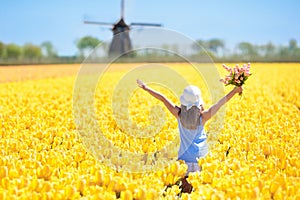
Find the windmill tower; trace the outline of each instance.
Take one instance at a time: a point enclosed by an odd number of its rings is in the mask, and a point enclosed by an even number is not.
[[[149,23],[132,23],[129,25],[127,25],[124,19],[124,0],[121,0],[121,13],[120,20],[116,23],[99,22],[95,21],[89,21],[85,20],[84,23],[89,24],[103,25],[108,26],[112,26],[111,31],[112,29],[113,35],[112,41],[109,47],[109,55],[121,55],[125,53],[130,51],[132,48],[131,40],[129,35],[130,27],[135,26],[147,26],[158,27],[162,26],[161,24]]]

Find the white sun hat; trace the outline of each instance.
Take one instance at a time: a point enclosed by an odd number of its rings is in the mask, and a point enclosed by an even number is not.
[[[202,108],[199,106],[203,105],[203,101],[201,96],[201,92],[199,88],[198,87],[193,85],[189,85],[184,89],[183,93],[180,97],[180,100],[181,104],[187,107],[187,111],[188,110],[193,106],[197,106],[200,110]]]

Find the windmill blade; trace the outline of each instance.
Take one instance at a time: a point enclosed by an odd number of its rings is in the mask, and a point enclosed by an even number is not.
[[[121,0],[121,19],[124,18],[124,0]]]
[[[163,24],[151,23],[131,23],[130,26],[148,26],[161,27],[162,25]]]
[[[102,25],[109,26],[113,26],[113,23],[102,22],[92,21],[85,20],[84,23],[87,24],[91,24]]]

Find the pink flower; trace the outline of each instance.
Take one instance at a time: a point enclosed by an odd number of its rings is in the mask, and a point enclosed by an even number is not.
[[[247,67],[245,63],[241,69],[244,73],[247,69]]]
[[[224,77],[226,78],[219,80],[222,82],[226,85],[231,85],[240,86],[244,84],[245,84],[245,79],[249,76],[251,75],[250,70],[250,64],[249,62],[247,66],[247,64],[243,64],[243,66],[239,67],[239,65],[237,64],[232,68],[229,67],[224,64],[222,65],[229,73],[230,74]]]
[[[224,69],[225,68],[227,71],[231,71],[232,69],[228,67],[224,64],[222,65]]]
[[[230,76],[226,76],[225,79],[226,80],[231,80],[231,77],[233,76],[228,75]]]
[[[234,68],[234,73],[237,74],[238,74],[238,69],[236,68]]]

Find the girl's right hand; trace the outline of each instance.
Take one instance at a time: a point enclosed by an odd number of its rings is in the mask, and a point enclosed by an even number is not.
[[[234,89],[235,93],[237,93],[241,94],[243,91],[243,90],[242,86],[238,87],[235,87]]]

